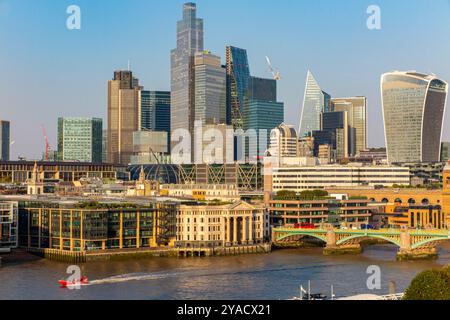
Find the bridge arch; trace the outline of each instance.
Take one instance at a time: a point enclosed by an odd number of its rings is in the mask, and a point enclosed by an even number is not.
[[[426,239],[416,243],[411,246],[411,249],[417,249],[427,245],[428,244],[435,244],[435,245],[442,242],[447,241],[450,239],[436,238],[429,238],[431,239]]]
[[[395,239],[380,235],[366,234],[357,234],[359,235],[354,235],[347,237],[345,237],[337,241],[336,244],[339,245],[344,244],[349,241],[357,239],[361,239],[361,241],[365,239],[372,239],[370,238],[384,240],[398,247],[400,247],[400,239]]]
[[[318,239],[326,243],[327,243],[326,235],[324,234],[320,234],[305,232],[300,232],[302,231],[293,233],[285,234],[284,234],[277,238],[276,241],[282,241],[289,238],[294,237],[298,237],[297,241],[298,240],[306,236]]]

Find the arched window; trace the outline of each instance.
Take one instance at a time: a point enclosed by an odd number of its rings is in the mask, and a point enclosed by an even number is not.
[[[411,197],[408,201],[409,204],[414,204],[417,202],[413,199]]]
[[[422,200],[422,204],[424,205],[428,205],[429,204],[429,200],[425,198],[425,199]]]
[[[389,200],[387,198],[383,198],[382,201],[384,203],[389,203]]]
[[[398,199],[395,199],[395,203],[402,204],[402,200],[400,198],[396,198]]]

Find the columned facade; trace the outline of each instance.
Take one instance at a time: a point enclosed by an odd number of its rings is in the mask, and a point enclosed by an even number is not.
[[[264,242],[265,229],[265,209],[262,207],[257,207],[241,201],[239,201],[231,205],[221,206],[180,206],[178,217],[177,230],[177,245],[180,247],[208,247],[249,245]]]

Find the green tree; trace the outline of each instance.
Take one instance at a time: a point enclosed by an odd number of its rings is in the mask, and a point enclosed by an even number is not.
[[[450,274],[449,272],[450,268],[448,265],[445,269],[441,270],[430,270],[424,271],[417,275],[412,281],[409,287],[405,293],[404,300],[450,300]]]

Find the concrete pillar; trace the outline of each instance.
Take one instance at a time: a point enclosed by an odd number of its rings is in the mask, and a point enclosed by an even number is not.
[[[233,244],[237,245],[238,243],[238,238],[237,233],[238,223],[237,218],[238,217],[234,216],[233,221],[234,225],[233,226]]]

